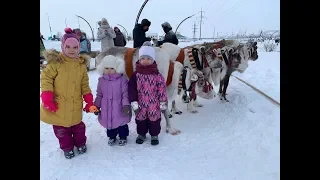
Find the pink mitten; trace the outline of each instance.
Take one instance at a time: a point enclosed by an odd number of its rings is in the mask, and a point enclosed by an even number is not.
[[[48,110],[48,111],[55,112],[56,112],[58,108],[57,109],[57,104],[58,103],[54,102],[54,96],[53,92],[49,91],[45,91],[41,93],[41,97],[44,108]]]
[[[93,102],[93,97],[92,93],[90,93],[83,95],[83,97],[84,101],[88,104],[86,104],[84,109],[82,109],[86,112],[89,112],[90,107],[94,105]]]

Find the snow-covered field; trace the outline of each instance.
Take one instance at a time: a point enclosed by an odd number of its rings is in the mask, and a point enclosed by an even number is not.
[[[51,126],[40,122],[40,180],[103,180],[107,179],[134,180],[150,179],[157,180],[175,180],[180,179],[189,180],[280,180],[280,108],[275,105],[243,83],[231,77],[228,90],[229,103],[223,103],[217,98],[210,100],[198,100],[205,106],[199,109],[199,114],[191,114],[186,111],[186,104],[178,103],[179,107],[183,111],[183,115],[175,115],[172,119],[174,126],[183,132],[175,137],[166,133],[163,127],[160,137],[160,144],[154,147],[150,145],[149,140],[141,145],[135,144],[136,133],[134,120],[129,124],[130,132],[127,145],[123,147],[115,146],[111,147],[107,145],[108,139],[104,130],[99,124],[95,115],[84,113],[83,120],[87,126],[88,152],[82,155],[78,155],[70,160],[64,158]],[[259,49],[259,59],[254,62],[250,61],[248,69],[242,74],[233,73],[238,77],[246,81],[280,102],[280,52],[265,52]],[[91,71],[89,74],[91,91],[96,92],[97,81],[99,76],[96,71]],[[54,48],[60,50],[60,42],[44,41],[45,48]],[[95,42],[91,44],[93,50],[100,50],[100,42]],[[184,47],[198,42],[183,42],[178,45]],[[127,46],[132,48],[132,40]],[[161,126],[165,127],[164,120]],[[280,44],[277,50],[280,51]],[[259,43],[259,48],[263,46]],[[215,87],[216,92],[219,87]]]

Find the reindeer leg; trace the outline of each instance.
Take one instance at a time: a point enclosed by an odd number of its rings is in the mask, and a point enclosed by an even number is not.
[[[172,106],[171,113],[177,114],[181,115],[179,114],[183,114],[181,113],[183,112],[177,109],[175,100],[173,101],[172,102]]]
[[[218,95],[220,98],[222,94],[222,90],[224,83],[224,79],[222,79],[221,81],[220,79],[219,92],[218,90]],[[221,100],[222,100],[222,99],[221,98]]]
[[[198,112],[194,107],[194,99],[191,99],[189,103],[187,105],[187,110],[192,113],[198,113]]]
[[[224,85],[222,95],[220,99],[222,100],[222,99],[226,101],[226,102],[230,102],[229,101],[226,97],[226,92],[229,82],[231,74],[228,73],[228,75],[227,73],[224,79]]]
[[[180,133],[181,133],[181,131],[172,127],[171,125],[171,121],[169,117],[169,113],[170,114],[168,109],[164,110],[166,111],[162,111],[162,112],[164,115],[166,122],[166,132],[171,134],[172,135],[176,135]]]
[[[195,107],[203,107],[203,105],[198,102],[197,99],[197,95],[195,95],[195,99],[193,104],[194,104]]]

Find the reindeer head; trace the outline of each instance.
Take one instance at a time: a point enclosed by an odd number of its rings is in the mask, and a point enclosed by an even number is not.
[[[222,66],[221,59],[217,50],[212,47],[212,44],[208,43],[204,43],[200,48],[200,52],[205,55],[206,58],[208,62],[210,68],[221,68]]]
[[[257,42],[248,42],[247,44],[247,48],[249,49],[247,49],[249,53],[249,59],[254,61],[258,59],[258,55],[257,48],[258,48],[257,46]]]
[[[248,60],[257,60],[254,58],[257,58],[257,52],[255,57],[250,50],[250,48],[251,48],[249,44],[240,44],[236,47],[234,47],[233,60],[234,63],[232,67],[236,70],[242,73],[243,72],[245,71],[248,66]]]

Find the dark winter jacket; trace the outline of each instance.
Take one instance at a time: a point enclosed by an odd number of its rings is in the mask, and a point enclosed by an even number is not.
[[[113,39],[114,41],[114,45],[117,46],[123,47],[126,46],[126,40],[122,32],[119,30],[117,33],[115,30],[116,36],[117,37]]]
[[[138,48],[142,46],[142,44],[146,41],[151,41],[151,38],[147,38],[146,35],[146,31],[150,30],[149,29],[149,28],[145,30],[143,30],[143,26],[150,26],[151,24],[151,22],[149,20],[145,19],[144,18],[141,22],[141,24],[136,24],[133,30],[133,46],[134,48]]]
[[[176,35],[172,30],[172,29],[171,25],[167,22],[166,22],[162,24],[161,23],[164,32],[166,33],[164,39],[165,40],[159,41],[158,42],[158,46],[161,46],[163,43],[168,42],[166,43],[171,43],[177,45],[178,45],[179,42]]]

